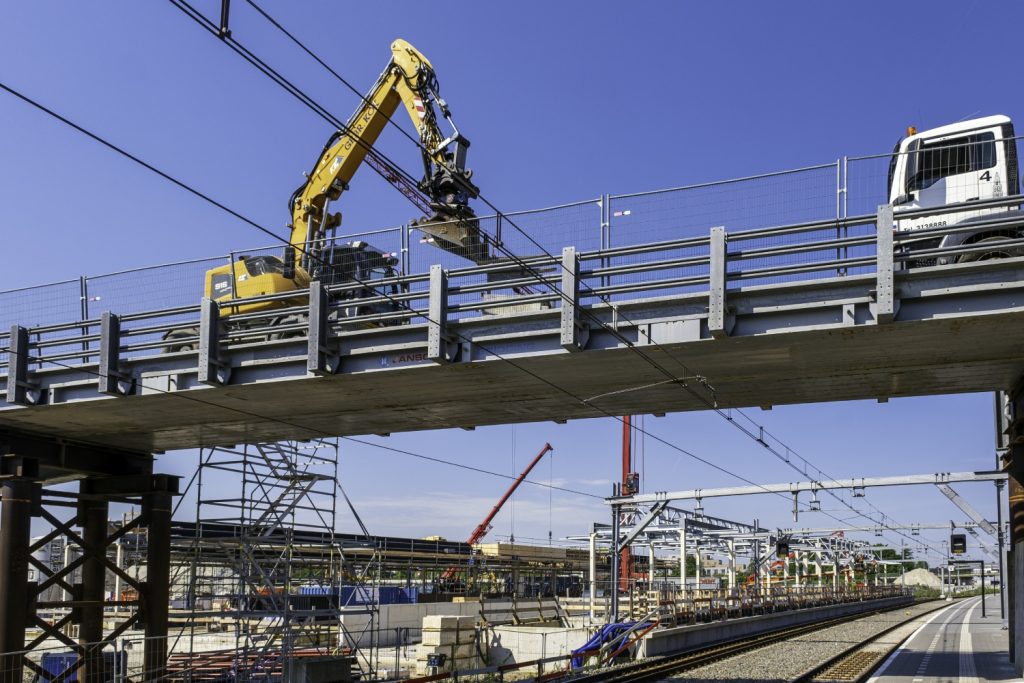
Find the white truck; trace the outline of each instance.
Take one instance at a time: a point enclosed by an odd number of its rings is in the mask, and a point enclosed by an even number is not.
[[[922,216],[900,218],[900,214],[919,209],[932,209],[948,205],[993,200],[1019,194],[1018,159],[1013,125],[1009,116],[997,115],[964,121],[921,132],[909,127],[908,135],[897,143],[891,158],[888,177],[889,201],[893,206],[897,233],[921,231],[920,239],[905,235],[899,241],[903,248],[911,252],[952,249],[969,245],[988,245],[988,248],[915,260],[915,265],[935,265],[1024,255],[1024,247],[1011,241],[1024,239],[1024,228],[1017,226],[981,226],[976,230],[965,229],[972,223],[993,222],[1001,217],[1016,218],[1017,205],[973,209],[968,207]],[[959,228],[949,232],[942,231],[952,227]]]

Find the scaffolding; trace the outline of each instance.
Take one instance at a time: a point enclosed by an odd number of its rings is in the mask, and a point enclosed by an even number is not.
[[[297,656],[342,654],[346,640],[339,619],[343,600],[340,588],[345,572],[343,552],[335,537],[338,450],[336,438],[303,442],[282,442],[200,450],[196,486],[196,520],[184,602],[189,614],[189,656],[181,668],[198,673],[206,660],[226,661],[223,650],[217,652],[201,634],[205,632],[234,633],[234,646],[229,651],[228,664],[237,680],[277,678],[288,681]],[[210,661],[205,668],[218,669]]]

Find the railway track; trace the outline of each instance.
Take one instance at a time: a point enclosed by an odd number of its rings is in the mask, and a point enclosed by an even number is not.
[[[894,641],[884,642],[885,637],[924,615],[946,607],[946,603],[941,602],[932,609],[918,614],[911,618],[884,629],[861,642],[846,648],[834,656],[791,679],[788,683],[861,683],[867,680],[877,668],[902,642],[904,638],[899,638]]]
[[[617,666],[587,674],[556,679],[576,683],[619,683],[661,680],[686,671],[788,640],[850,622],[850,617],[839,617],[747,638],[734,640],[687,653]],[[871,670],[888,655],[888,649],[879,659],[869,655],[869,644],[924,614],[940,608],[945,604],[939,604],[932,610],[917,613],[912,617],[876,633],[870,638],[844,650],[835,656],[798,676],[791,683],[809,683],[813,681],[862,681],[861,672]],[[895,611],[906,607],[901,607],[890,610],[879,610],[863,614],[859,618]],[[829,679],[823,676],[836,676]]]

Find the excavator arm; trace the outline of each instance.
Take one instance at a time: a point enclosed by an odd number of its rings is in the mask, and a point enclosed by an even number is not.
[[[440,97],[435,73],[430,61],[406,41],[399,39],[392,44],[392,57],[386,68],[347,124],[346,129],[336,133],[329,139],[305,183],[294,192],[289,203],[292,216],[290,244],[285,256],[286,270],[294,270],[297,255],[300,264],[307,272],[317,259],[329,231],[340,224],[341,215],[328,213],[329,203],[337,200],[347,188],[357,170],[366,160],[430,216],[416,222],[419,229],[430,235],[436,245],[479,263],[487,260],[487,245],[480,232],[478,222],[468,202],[480,193],[470,180],[471,172],[465,168],[466,150],[470,144],[452,123],[447,104]],[[401,103],[416,127],[421,146],[424,174],[413,190],[402,172],[392,167],[373,150],[373,145]],[[452,126],[453,133],[445,137],[438,124],[437,109]]]

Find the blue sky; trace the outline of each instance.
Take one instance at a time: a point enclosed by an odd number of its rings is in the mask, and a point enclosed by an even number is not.
[[[924,128],[978,115],[1020,113],[1018,36],[1022,7],[1013,2],[819,3],[518,2],[514,3],[266,2],[266,8],[361,90],[369,86],[385,64],[392,39],[405,37],[431,58],[459,126],[472,141],[470,165],[487,198],[507,211],[831,162],[844,155],[886,153],[908,124]],[[41,3],[6,3],[0,16],[0,79],[284,235],[287,199],[331,131],[326,125],[167,3]],[[268,238],[0,92],[0,215],[8,258],[0,275],[0,290],[268,244]],[[749,414],[834,477],[987,469],[994,458],[990,394],[783,407]],[[345,445],[341,480],[373,533],[465,537],[505,488],[504,481],[361,446]],[[553,464],[539,466],[535,478],[605,495],[618,470],[618,424],[607,419],[561,425],[547,424],[391,436],[387,444],[513,474],[548,440],[557,448]],[[759,482],[789,481],[794,473],[713,415],[693,414],[646,419],[648,430]],[[239,1],[233,3],[233,35],[345,119],[357,100]],[[515,535],[547,539],[550,516],[555,537],[581,533],[608,512],[595,500],[528,487],[515,497]],[[415,216],[415,209],[366,168],[341,203],[346,231],[396,226]],[[647,440],[645,489],[708,487],[737,482]],[[963,516],[935,490],[872,491],[868,499],[898,521],[939,522]],[[788,501],[763,497],[705,504],[711,514],[790,527]],[[385,131],[380,148],[408,169],[417,168],[417,151],[394,131]],[[995,515],[991,485],[960,487],[985,514]],[[160,469],[185,474],[195,465],[194,453],[161,456]],[[513,531],[511,508],[495,523],[495,536]],[[868,174],[861,189],[881,192],[884,179]],[[807,516],[800,525],[833,526],[823,515]],[[196,5],[214,17],[220,3],[205,1]]]

